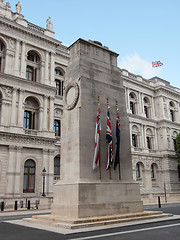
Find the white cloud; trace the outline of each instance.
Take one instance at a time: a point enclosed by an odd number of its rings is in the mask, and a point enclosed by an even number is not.
[[[148,61],[141,58],[138,54],[133,54],[135,55],[127,56],[122,57],[122,58],[118,65],[121,69],[126,69],[130,72],[135,74],[140,75],[145,78],[148,79],[155,76],[159,76],[161,72],[161,69],[159,68],[153,68],[152,66],[152,62],[148,62]]]

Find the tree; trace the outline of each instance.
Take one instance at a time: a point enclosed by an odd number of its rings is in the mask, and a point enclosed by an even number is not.
[[[176,138],[176,154],[178,158],[178,162],[180,165],[180,133],[179,133]]]

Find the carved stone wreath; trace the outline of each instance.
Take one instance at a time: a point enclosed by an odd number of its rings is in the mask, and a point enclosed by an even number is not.
[[[79,96],[79,87],[77,83],[75,82],[70,82],[65,88],[65,106],[67,110],[71,110],[76,106]]]

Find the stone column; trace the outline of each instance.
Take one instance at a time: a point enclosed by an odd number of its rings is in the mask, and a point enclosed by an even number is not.
[[[39,119],[38,124],[38,130],[40,130],[40,132],[43,128],[42,124],[43,126],[43,108],[41,107],[39,107],[39,116],[38,121]]]
[[[23,148],[19,146],[18,145],[16,155],[16,159],[15,174],[15,189],[14,193],[17,195],[21,194],[20,193],[20,186],[21,186],[20,182],[21,166],[21,158],[22,150]]]
[[[50,84],[53,85],[54,81],[54,70],[55,72],[54,65],[54,53],[51,52],[51,69],[50,80]]]
[[[156,118],[155,111],[154,99],[155,98],[151,97],[152,109],[152,116],[151,116],[153,119]]]
[[[142,102],[141,93],[139,91],[138,95],[139,101],[139,115],[142,116],[143,111],[142,106]]]
[[[20,89],[19,90],[19,98],[18,113],[18,125],[19,127],[23,127],[23,93],[24,91]]]
[[[12,99],[12,103],[11,108],[12,106],[11,113],[11,126],[15,126],[16,124],[16,110],[17,112],[16,105],[17,89],[15,88],[13,88]]]
[[[49,82],[49,53],[50,52],[46,51],[45,60],[45,77],[44,81],[45,79],[45,84],[48,84]]]
[[[15,155],[16,147],[10,145],[9,148],[8,166],[7,177],[7,183],[6,194],[9,195],[13,195],[14,193],[15,182],[14,178],[15,168]]]
[[[1,119],[1,123],[0,121],[1,125],[4,125],[5,121],[5,110],[6,112],[5,104],[6,104],[4,100],[2,100],[1,103],[1,117],[0,115]]]
[[[165,119],[164,105],[163,98],[162,96],[159,97],[160,105],[160,110],[159,108],[160,113],[160,117],[163,119]]]
[[[41,171],[42,174],[42,170],[45,168],[46,169],[45,182],[45,195],[48,191],[49,186],[48,182],[49,178],[48,174],[49,170],[49,163],[48,165],[49,154],[48,149],[43,149],[43,165]],[[42,190],[43,188],[43,183],[42,185]],[[42,180],[43,182],[43,179]]]
[[[141,140],[142,148],[145,148],[145,138],[144,131],[144,127],[141,123]]]
[[[19,76],[19,54],[20,50],[19,52],[20,48],[20,42],[17,38],[16,43],[15,59],[14,72],[16,76]]]
[[[53,187],[54,171],[54,150],[49,150],[49,169],[48,176],[49,174],[48,188],[48,192],[49,194],[53,194]]]
[[[9,73],[8,68],[9,70],[9,65],[8,67],[9,61],[9,53],[7,49],[6,52],[5,57],[5,61],[4,65],[5,63],[4,68],[4,73]]]
[[[48,96],[44,96],[44,106],[43,119],[43,130],[47,130],[47,100]]]
[[[130,108],[129,95],[129,88],[127,88],[126,94],[125,98],[127,102],[127,112],[130,113]]]
[[[25,64],[25,45],[26,47],[25,42],[22,42],[21,58],[21,77],[24,78],[25,78],[25,71],[26,73]]]
[[[50,118],[49,125],[49,130],[52,131],[53,131],[54,125],[54,97],[50,97],[50,105],[49,114]]]
[[[44,61],[41,61],[41,65],[40,74],[40,83],[44,83],[44,70],[45,66],[44,68],[45,64]]]
[[[157,150],[159,149],[158,145],[157,132],[156,128],[154,128],[154,149]]]

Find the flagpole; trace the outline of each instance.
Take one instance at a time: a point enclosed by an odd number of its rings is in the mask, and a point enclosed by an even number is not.
[[[109,178],[111,181],[111,164],[110,162],[109,173]],[[108,111],[109,104],[108,101],[108,97],[107,99],[107,113]],[[108,144],[108,155],[109,153],[109,142]]]
[[[121,180],[120,166],[120,156],[119,157],[119,180]],[[116,115],[118,111],[118,104],[116,100]],[[120,151],[119,154],[120,155]],[[119,147],[119,149],[120,149],[120,148]]]
[[[99,134],[99,180],[101,180],[101,164],[100,151],[101,139],[100,135],[101,137],[101,134]],[[99,95],[98,98],[98,112],[99,110],[99,106],[100,102],[99,99]],[[99,129],[99,131],[100,131],[100,130]]]

